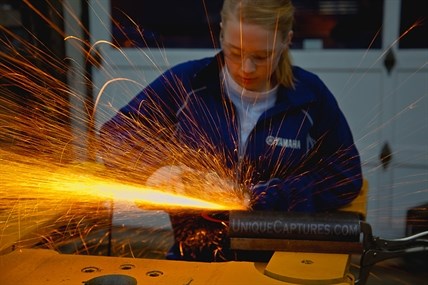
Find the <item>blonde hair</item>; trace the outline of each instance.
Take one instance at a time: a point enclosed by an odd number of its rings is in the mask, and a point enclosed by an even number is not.
[[[294,7],[291,2],[291,0],[224,0],[224,1],[221,13],[222,23],[224,27],[230,17],[236,17],[246,23],[258,25],[266,29],[278,32],[285,41],[288,37],[288,33],[292,30],[292,26],[294,19]],[[291,60],[288,47],[286,47],[280,57],[278,65],[275,71],[276,80],[285,87],[292,88],[294,87],[294,80],[292,71]]]

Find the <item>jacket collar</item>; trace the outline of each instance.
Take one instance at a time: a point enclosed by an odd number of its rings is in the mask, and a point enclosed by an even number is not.
[[[215,85],[218,89],[220,85],[220,78],[219,74],[222,67],[224,65],[223,54],[224,53],[220,52],[213,57],[209,59],[204,61],[205,66],[200,69],[193,75],[192,82],[192,86],[199,88],[207,87],[210,88]]]

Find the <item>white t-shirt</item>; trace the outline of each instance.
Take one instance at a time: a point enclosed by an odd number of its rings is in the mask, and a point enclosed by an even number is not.
[[[233,79],[230,75],[226,67],[223,70],[223,77],[225,81],[226,91],[228,96],[236,108],[238,114],[240,127],[239,150],[239,154],[242,155],[245,149],[246,143],[249,135],[255,126],[262,113],[274,106],[276,99],[278,85],[268,91],[260,92],[252,91],[244,89],[237,83]]]

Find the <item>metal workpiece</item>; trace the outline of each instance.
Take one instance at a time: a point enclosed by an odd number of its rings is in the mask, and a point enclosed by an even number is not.
[[[282,238],[300,240],[348,241],[359,242],[361,233],[360,224],[361,220],[358,214],[353,212],[312,213],[280,212],[256,211],[231,211],[229,215],[229,237],[245,237]]]
[[[326,253],[358,253],[362,251],[360,220],[358,213],[352,212],[315,213],[271,212],[231,211],[229,217],[229,235],[231,242],[231,248],[239,250],[261,250]]]

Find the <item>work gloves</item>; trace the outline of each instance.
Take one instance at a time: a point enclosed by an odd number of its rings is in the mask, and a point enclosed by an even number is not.
[[[281,180],[278,178],[273,178],[265,182],[260,182],[250,187],[251,198],[250,205],[251,209],[256,210],[274,210],[278,207],[280,186]]]

